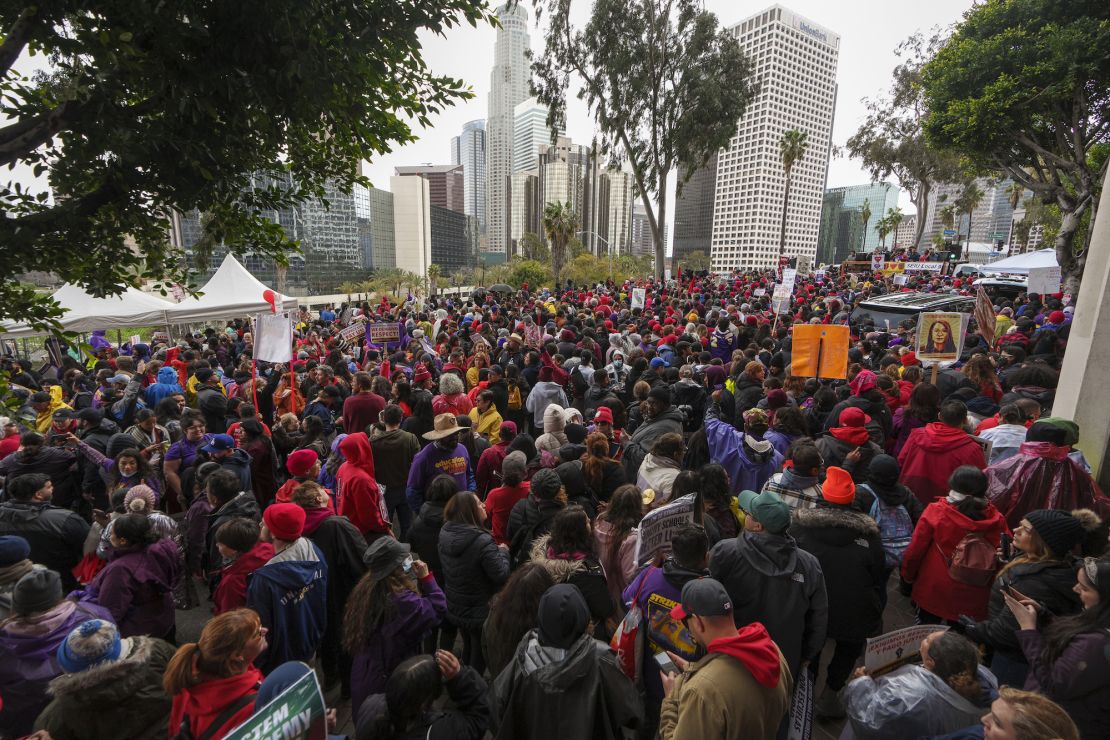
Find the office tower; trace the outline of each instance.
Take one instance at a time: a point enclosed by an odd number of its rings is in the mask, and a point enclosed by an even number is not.
[[[530,64],[528,59],[529,43],[527,28],[528,15],[523,3],[503,4],[497,11],[500,24],[495,45],[487,121],[486,209],[487,259],[493,261],[505,259],[509,235],[508,231],[509,181],[513,163],[514,108],[529,97],[531,84]]]
[[[631,228],[631,254],[636,257],[654,257],[654,243],[649,221],[646,210],[638,200],[633,204]],[[664,232],[664,246],[667,242],[667,236]],[[706,246],[706,254],[708,254],[708,246]]]
[[[700,251],[710,256],[713,225],[714,200],[717,172],[717,153],[710,157],[705,167],[695,170],[676,197],[675,211],[673,260],[677,262],[693,251]],[[651,233],[648,227],[647,237],[651,245]],[[646,225],[646,211],[643,216]]]
[[[905,216],[898,226],[892,238],[892,243],[894,247],[909,249],[912,245],[916,230],[917,219],[915,215],[911,214]]]
[[[608,253],[608,248],[612,249],[614,255],[629,254],[631,250],[632,232],[632,210],[635,193],[634,177],[629,173],[614,169],[605,170],[598,178],[603,181],[607,196],[605,207],[607,222],[605,230],[602,234],[607,241],[600,246],[606,251],[597,251],[599,255]]]
[[[971,243],[980,245],[995,244],[1000,240],[1004,242],[1008,239],[1014,211],[1010,204],[1010,190],[1013,180],[1009,178],[997,181],[987,178],[977,178],[974,183],[984,195],[971,215]],[[944,228],[942,212],[946,206],[955,204],[964,189],[964,184],[941,183],[935,186],[929,201],[926,217],[926,225],[920,245],[923,250],[931,246],[935,237],[943,235]],[[961,244],[968,240],[968,214],[964,212],[955,215],[953,227]],[[1022,197],[1022,201],[1030,194],[1027,190]]]
[[[518,170],[511,174],[510,193],[510,248],[512,255],[521,254],[521,243],[527,233],[531,233],[542,239],[543,237],[541,222],[543,209],[541,199],[538,172],[534,170]]]
[[[876,182],[864,185],[839,187],[826,190],[824,194],[815,264],[838,264],[846,259],[850,253],[863,251],[871,252],[881,244],[877,227],[879,220],[885,216],[888,210],[898,206],[899,189],[890,183]],[[865,201],[870,209],[869,221],[864,225],[862,212]],[[893,239],[888,235],[885,246],[892,247]]]
[[[395,167],[395,176],[419,176],[428,181],[430,202],[433,205],[464,213],[464,173],[462,164],[430,165],[399,167]]]
[[[461,164],[463,168],[464,214],[477,218],[481,230],[485,230],[486,216],[486,123],[483,118],[464,123],[462,134],[451,139],[452,164]]]
[[[390,180],[390,187],[393,195],[394,211],[395,263],[396,268],[423,276],[431,263],[431,223],[429,182],[421,177],[393,176]]]
[[[768,267],[777,265],[785,183],[780,144],[784,132],[795,128],[808,134],[805,156],[794,164],[786,229],[785,256],[798,256],[800,265],[811,264],[815,259],[835,100],[839,36],[777,4],[729,28],[753,63],[760,91],[748,107],[728,148],[718,153],[711,245],[712,268],[719,271]]]
[[[512,171],[533,169],[537,166],[539,147],[543,145],[550,145],[556,140],[547,124],[548,108],[538,102],[534,96],[517,105],[514,109],[513,159]],[[565,130],[559,130],[556,135],[565,135]]]
[[[369,199],[371,238],[371,264],[366,266],[379,270],[392,269],[396,267],[396,248],[394,222],[394,201],[392,192],[376,188],[370,188],[368,193]]]
[[[538,156],[538,178],[541,196],[541,209],[548,204],[557,202],[568,203],[579,220],[579,238],[588,251],[598,254],[596,234],[601,233],[596,224],[598,210],[595,190],[599,187],[596,160],[590,148],[575,144],[567,137],[561,135],[554,144],[540,144]]]

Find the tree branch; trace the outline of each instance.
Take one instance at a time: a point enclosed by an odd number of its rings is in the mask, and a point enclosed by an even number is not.
[[[38,6],[32,5],[25,8],[13,24],[0,47],[0,76],[5,76],[20,55],[39,25]]]
[[[1016,141],[1040,156],[1044,160],[1046,164],[1054,169],[1062,169],[1068,171],[1078,171],[1079,165],[1075,162],[1062,157],[1050,151],[1026,133],[1017,131],[1010,133]]]

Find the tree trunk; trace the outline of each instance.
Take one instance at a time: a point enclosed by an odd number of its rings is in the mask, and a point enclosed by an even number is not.
[[[929,194],[931,193],[931,186],[928,181],[922,181],[919,185],[917,194],[913,201],[917,212],[913,245],[916,250],[920,251],[920,244],[924,231],[927,214]]]
[[[963,256],[965,259],[969,259],[971,243],[972,226],[973,212],[969,209],[968,214],[969,218],[967,235],[966,248]]]
[[[666,259],[665,248],[665,230],[667,207],[667,193],[666,186],[667,172],[660,176],[658,191],[658,205],[657,216],[653,230],[655,261],[654,272],[656,281],[663,282],[665,275],[665,263]]]
[[[792,181],[791,175],[787,171],[785,185],[783,209],[780,230],[780,252],[779,250],[780,263],[785,251],[785,235],[789,198]],[[776,264],[776,269],[779,267]]]
[[[860,249],[860,253],[866,252],[867,231],[867,227],[869,222],[869,218],[864,221],[862,237]]]
[[[1061,213],[1061,224],[1056,236],[1054,245],[1058,262],[1061,268],[1063,287],[1063,292],[1078,298],[1083,268],[1083,263],[1076,254],[1073,245],[1075,234],[1078,229],[1085,208],[1073,209]]]

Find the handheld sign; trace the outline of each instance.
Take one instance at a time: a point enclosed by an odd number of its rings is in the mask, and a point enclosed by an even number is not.
[[[917,330],[917,347],[916,356],[920,361],[938,363],[956,361],[960,356],[963,348],[965,329],[969,318],[968,314],[944,312],[926,312],[919,315]]]
[[[793,376],[835,379],[846,379],[847,375],[850,329],[846,326],[800,324],[793,327],[791,372]]]
[[[325,740],[327,735],[326,718],[326,709],[323,696],[314,672],[310,670],[268,704],[255,712],[247,721],[224,736],[226,740],[256,740],[275,738],[286,740]]]

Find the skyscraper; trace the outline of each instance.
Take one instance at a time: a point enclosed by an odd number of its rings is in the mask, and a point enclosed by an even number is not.
[[[486,204],[487,258],[493,261],[505,258],[508,244],[508,178],[512,171],[513,160],[514,108],[530,96],[531,74],[527,54],[529,50],[529,38],[527,30],[528,15],[522,3],[502,5],[497,11],[500,24],[495,45],[487,121],[487,199]]]
[[[454,164],[450,165],[431,165],[395,167],[395,176],[419,176],[428,181],[430,202],[432,205],[453,210],[459,213],[464,213],[464,174],[462,165]]]
[[[486,224],[486,123],[484,119],[477,119],[466,123],[460,136],[453,137],[451,143],[452,164],[459,164],[463,165],[464,193],[464,214],[477,218],[480,230],[484,231]]]
[[[971,243],[985,244],[1009,239],[1010,226],[1014,213],[1009,200],[1013,180],[1009,178],[997,181],[987,178],[977,178],[974,183],[984,195],[971,215]],[[943,234],[942,210],[949,205],[954,205],[964,189],[964,184],[941,183],[934,188],[926,214],[926,223],[921,242],[921,249],[929,248],[935,236]],[[961,242],[967,242],[968,226],[968,214],[964,212],[956,215],[954,227]]]
[[[633,203],[635,192],[634,178],[631,174],[618,169],[607,169],[598,178],[605,181],[608,201],[605,207],[607,218],[607,227],[604,234],[608,247],[612,249],[614,255],[631,253]],[[602,244],[601,248],[606,248],[606,244]],[[604,253],[598,250],[599,255]]]
[[[673,261],[677,262],[693,251],[700,251],[708,256],[711,252],[711,245],[713,226],[714,200],[717,174],[717,154],[713,153],[706,166],[693,172],[676,199],[675,212]],[[653,244],[650,227],[647,231],[648,245]],[[647,219],[645,210],[643,217],[646,225]]]
[[[808,134],[805,156],[794,164],[786,231],[785,253],[811,265],[815,257],[835,101],[839,35],[777,4],[729,28],[752,63],[761,89],[741,119],[729,147],[718,154],[711,243],[712,266],[719,271],[777,265],[785,180],[779,143],[785,130],[797,129]]]
[[[537,167],[539,146],[553,144],[552,130],[547,127],[548,108],[537,101],[535,97],[531,97],[517,105],[514,110],[513,160],[512,171],[532,169]],[[565,135],[565,130],[560,130],[558,134]]]
[[[853,251],[873,251],[880,243],[877,224],[887,211],[898,206],[899,188],[887,182],[875,182],[863,185],[832,188],[825,191],[820,221],[820,230],[815,264],[839,264]],[[861,212],[865,201],[870,209],[870,217],[865,226]],[[893,246],[892,238],[886,240],[886,247]]]

